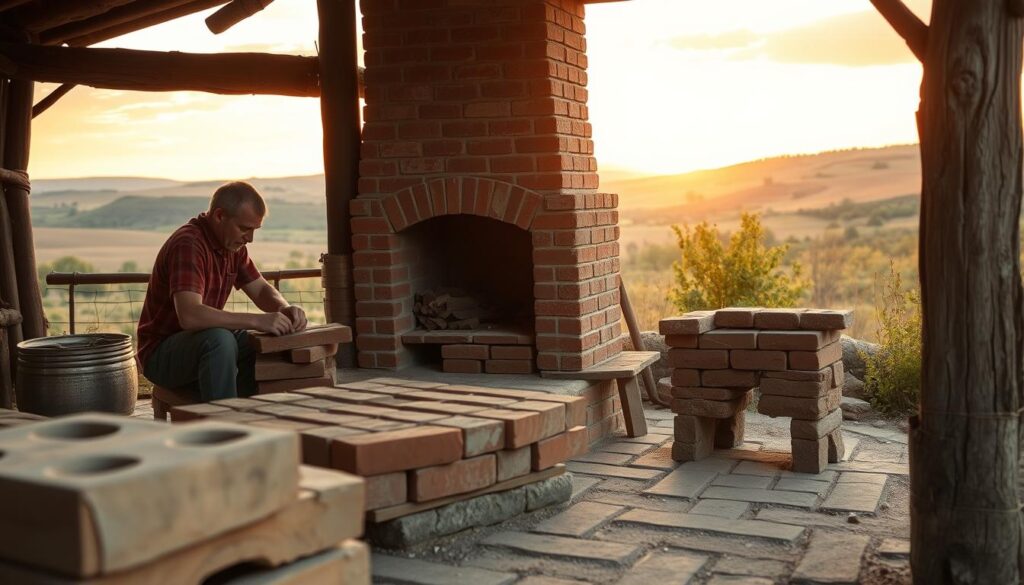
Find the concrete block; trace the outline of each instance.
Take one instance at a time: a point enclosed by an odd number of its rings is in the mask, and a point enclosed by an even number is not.
[[[703,334],[699,336],[699,348],[704,349],[756,349],[758,346],[758,330],[750,329],[718,329]]]
[[[757,349],[776,350],[796,350],[815,351],[829,344],[839,340],[840,336],[839,331],[762,331],[758,337]]]
[[[754,315],[762,309],[759,307],[753,307],[749,308],[743,307],[732,307],[728,308],[720,309],[715,312],[715,324],[717,327],[730,328],[752,328],[754,325]]]
[[[712,311],[694,311],[679,317],[674,317],[663,319],[659,322],[659,332],[663,335],[697,335],[714,329],[715,313]]]
[[[792,443],[793,471],[800,473],[818,474],[825,470],[828,462],[828,448],[829,442],[827,438],[821,438],[816,440],[796,439],[792,439]]]
[[[823,418],[815,420],[804,420],[793,418],[790,425],[790,433],[792,438],[815,440],[825,436],[839,428],[842,422],[842,411],[838,409],[829,413]]]
[[[729,364],[733,369],[744,370],[760,370],[775,371],[787,369],[787,354],[783,351],[755,350],[730,350]]]
[[[853,325],[853,309],[833,310],[809,309],[800,314],[800,329],[833,330],[847,329]]]
[[[552,505],[568,502],[572,493],[572,476],[569,472],[560,475],[524,486],[526,491],[526,511],[532,511]]]

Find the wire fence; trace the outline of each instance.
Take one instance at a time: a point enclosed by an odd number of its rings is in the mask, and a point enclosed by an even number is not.
[[[78,273],[74,275],[50,274],[43,288],[44,311],[47,318],[49,336],[79,332],[120,332],[134,336],[147,291],[146,285],[135,282],[111,282],[118,280],[116,275],[92,273]],[[289,303],[302,306],[311,322],[325,321],[323,293],[319,276],[309,276],[310,270],[276,272],[271,280]],[[224,308],[229,311],[254,313],[260,311],[242,291],[234,290]],[[95,279],[100,276],[103,284],[78,284]],[[123,280],[138,281],[137,275],[131,275],[137,277]],[[51,284],[54,280],[61,284]]]

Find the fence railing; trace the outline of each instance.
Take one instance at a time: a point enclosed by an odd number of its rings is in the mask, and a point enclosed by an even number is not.
[[[74,334],[76,329],[76,286],[93,285],[112,285],[145,284],[149,282],[150,274],[142,272],[102,273],[83,273],[79,272],[65,273],[54,272],[46,275],[46,284],[53,286],[67,286],[68,294],[68,325],[70,334]],[[316,278],[321,277],[322,272],[320,268],[308,268],[304,269],[290,269],[261,272],[263,276],[276,288],[280,289],[280,283],[284,280]],[[314,291],[292,291],[299,293]]]

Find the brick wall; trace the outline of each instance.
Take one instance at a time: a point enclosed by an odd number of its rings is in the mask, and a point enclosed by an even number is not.
[[[399,336],[415,327],[411,306],[416,281],[432,280],[422,269],[425,238],[412,236],[414,225],[454,215],[485,223],[500,222],[529,233],[530,246],[520,247],[532,269],[532,295],[538,368],[552,370],[579,370],[621,352],[620,325],[617,195],[599,193],[587,106],[584,10],[582,2],[545,0],[362,0],[366,73],[366,99],[358,197],[352,203],[353,258],[357,300],[357,343],[360,367],[400,368],[412,361]],[[474,232],[469,229],[448,236],[457,241]]]

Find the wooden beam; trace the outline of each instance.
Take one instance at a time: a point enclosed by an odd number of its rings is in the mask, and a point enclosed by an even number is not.
[[[37,32],[69,23],[83,20],[103,14],[112,9],[130,3],[135,0],[95,0],[86,2],[81,0],[48,0],[43,3],[39,3],[19,9],[14,15],[13,20],[26,30]]]
[[[0,43],[0,53],[16,64],[15,79],[77,84],[101,88],[141,91],[200,91],[221,94],[260,94],[314,97],[321,95],[318,84],[318,59],[314,57],[252,53],[205,54],[93,48],[51,47],[23,44]]]
[[[225,4],[229,0],[136,0],[135,2],[116,8],[95,17],[64,25],[40,32],[40,42],[47,45],[66,43],[72,46],[87,46],[217,6]]]
[[[219,34],[227,30],[236,24],[254,15],[268,6],[274,0],[235,0],[224,6],[205,20],[208,29],[215,34]]]
[[[879,12],[893,28],[905,41],[912,52],[920,61],[924,61],[927,44],[928,28],[901,0],[871,0],[871,2]]]
[[[0,11],[5,11],[28,3],[34,0],[0,0]]]
[[[59,86],[44,98],[32,107],[32,117],[35,118],[44,112],[75,87],[75,84],[66,83]]]
[[[11,219],[5,195],[0,197],[0,306],[20,310],[20,303],[18,288]],[[16,346],[23,338],[21,323],[6,328],[9,355],[0,357],[8,361],[8,371],[12,375],[16,372],[17,358]],[[0,127],[8,128],[7,104],[10,99],[10,80],[0,78]],[[0,406],[9,407],[10,396],[0,396]],[[0,161],[2,161],[6,141],[0,137]]]
[[[1009,11],[1012,16],[1017,17],[1024,17],[1024,0],[1007,0],[1008,6]]]

